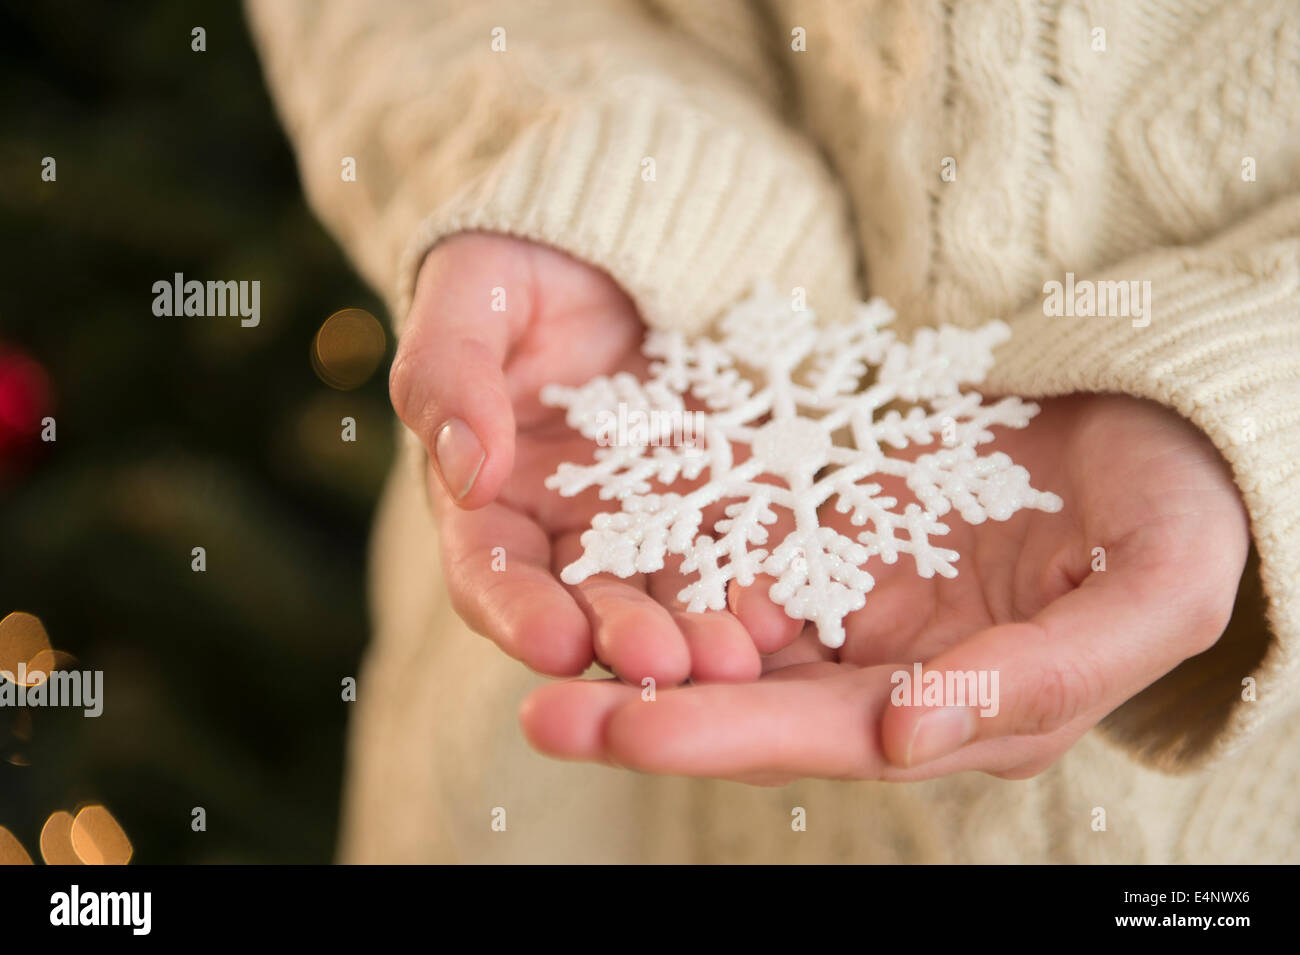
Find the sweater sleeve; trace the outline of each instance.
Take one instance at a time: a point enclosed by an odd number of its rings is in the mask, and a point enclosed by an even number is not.
[[[1231,467],[1251,519],[1254,546],[1229,628],[1215,646],[1180,666],[1107,718],[1107,735],[1145,762],[1168,771],[1188,770],[1229,755],[1267,726],[1295,718],[1300,706],[1300,446],[1300,196],[1288,197],[1199,246],[1158,249],[1086,278],[1095,283],[1149,281],[1149,313],[1139,318],[1051,318],[1041,304],[1010,319],[1014,334],[1000,352],[988,385],[993,389],[1035,398],[1078,392],[1118,392],[1157,401],[1190,419],[1211,438]]]
[[[723,61],[644,2],[629,1],[481,0],[472,4],[381,0],[248,0],[248,16],[270,88],[294,148],[308,200],[366,279],[387,298],[400,332],[423,255],[441,238],[459,230],[497,230],[549,244],[604,269],[625,288],[653,327],[700,328],[760,277],[807,290],[809,302],[825,319],[842,315],[855,297],[855,259],[844,198],[815,150],[780,121],[776,62],[770,71],[743,68],[763,56],[758,48]],[[710,16],[733,27],[737,43],[754,47],[762,29],[742,0],[718,0]]]

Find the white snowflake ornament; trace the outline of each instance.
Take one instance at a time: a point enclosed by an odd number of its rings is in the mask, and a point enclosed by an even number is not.
[[[598,444],[594,464],[563,463],[545,485],[568,497],[595,486],[601,498],[621,501],[621,510],[597,515],[581,539],[584,554],[561,573],[570,585],[602,571],[624,577],[661,570],[669,554],[682,556],[681,573],[696,578],[678,594],[688,611],[721,610],[730,580],[749,587],[759,573],[775,578],[768,595],[793,618],[813,621],[828,648],[844,644],[843,617],[862,608],[876,581],[865,566],[875,557],[890,565],[906,553],[921,577],[956,576],[957,552],[931,542],[949,531],[939,519],[954,510],[968,523],[1007,519],[1024,507],[1055,513],[1063,506],[1059,496],[1030,487],[1028,472],[1003,453],[977,454],[995,426],[1022,428],[1040,409],[1013,396],[989,405],[959,386],[981,382],[992,363],[992,348],[1011,334],[1002,321],[967,330],[949,326],[922,329],[905,345],[886,326],[895,315],[881,299],[858,305],[853,322],[818,328],[812,310],[794,308],[791,299],[763,286],[719,321],[719,340],[652,330],[642,350],[652,361],[647,382],[624,372],[573,388],[551,385],[542,390],[542,402],[567,409],[567,423]],[[903,506],[869,478],[886,474],[903,479],[917,502]],[[819,522],[819,509],[828,503],[850,519],[854,537]],[[792,513],[794,529],[777,541],[768,540],[779,508]],[[937,443],[939,447],[906,461],[885,451]],[[706,507],[725,501],[724,515],[702,531]],[[689,489],[656,493],[651,482],[669,490],[680,481],[693,482]],[[705,407],[688,411],[687,396]]]

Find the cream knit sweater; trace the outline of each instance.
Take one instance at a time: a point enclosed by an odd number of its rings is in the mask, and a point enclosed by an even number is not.
[[[496,229],[555,245],[608,271],[628,290],[651,326],[702,327],[757,279],[806,288],[811,306],[831,321],[865,290],[888,298],[906,324],[1008,320],[1015,335],[1000,351],[990,388],[1031,397],[1114,390],[1159,401],[1201,426],[1230,463],[1250,514],[1256,549],[1231,626],[1219,643],[1134,698],[1046,773],[1017,783],[972,774],[908,786],[807,781],[770,791],[704,780],[656,778],[547,760],[526,748],[514,719],[517,702],[539,680],[459,623],[439,586],[436,536],[419,488],[419,454],[408,441],[381,508],[373,549],[374,636],[354,718],[341,858],[348,861],[807,861],[1300,861],[1300,590],[1300,6],[1293,0],[1111,0],[889,3],[866,0],[628,0],[624,2],[252,0],[249,17],[311,201],[366,278],[387,295],[399,328],[423,253],[457,229]],[[1045,315],[1043,284],[1066,278],[1151,281],[1151,323]],[[791,831],[792,807],[808,810],[808,832]],[[345,156],[356,160],[356,182],[339,175]],[[495,808],[506,809],[507,831],[491,829]]]

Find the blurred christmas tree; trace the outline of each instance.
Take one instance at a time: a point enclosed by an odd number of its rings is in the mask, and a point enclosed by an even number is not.
[[[34,851],[44,818],[87,799],[107,804],[130,836],[138,862],[329,861],[335,834],[347,704],[340,701],[340,681],[356,674],[366,627],[362,570],[369,517],[392,451],[383,367],[360,389],[344,393],[326,388],[307,359],[312,336],[328,314],[348,304],[383,313],[302,203],[290,152],[276,122],[236,4],[207,5],[198,12],[161,1],[127,7],[65,3],[10,5],[0,15],[0,84],[5,136],[0,152],[0,208],[6,223],[0,267],[0,348],[43,367],[49,393],[14,397],[50,404],[58,440],[11,449],[0,463],[0,615],[22,609],[41,617],[55,646],[76,656],[79,668],[104,669],[105,714],[85,720],[78,711],[37,711],[16,737],[14,712],[0,714],[0,823]],[[179,271],[193,278],[261,281],[261,322],[243,329],[237,319],[155,317],[151,286]],[[339,420],[356,418],[358,441],[341,442]],[[191,831],[193,808],[206,809],[207,832]],[[191,570],[192,548],[206,550],[206,572]],[[193,27],[206,30],[206,52],[191,50]],[[57,161],[55,182],[41,180],[44,156]]]

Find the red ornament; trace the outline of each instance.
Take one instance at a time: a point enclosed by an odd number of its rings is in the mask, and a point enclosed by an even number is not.
[[[47,372],[38,362],[23,352],[0,344],[0,470],[7,470],[30,457],[41,440],[42,423],[52,410],[52,393]]]

